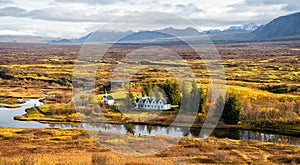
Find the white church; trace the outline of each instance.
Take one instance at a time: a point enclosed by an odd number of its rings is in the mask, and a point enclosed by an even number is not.
[[[145,96],[146,97],[136,98],[134,102],[136,110],[137,109],[143,109],[160,110],[167,110],[171,109],[171,104],[169,100],[170,99],[164,98],[166,99],[160,98],[152,98]]]
[[[105,90],[103,98],[101,100],[101,104],[106,105],[113,106],[114,104],[114,100],[112,96],[107,94],[107,91]]]

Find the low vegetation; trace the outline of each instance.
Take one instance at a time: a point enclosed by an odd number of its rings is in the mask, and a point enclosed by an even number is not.
[[[296,164],[300,163],[300,147],[286,144],[264,143],[257,141],[245,141],[224,139],[210,138],[203,140],[196,138],[184,138],[166,150],[151,156],[134,156],[130,154],[125,155],[116,153],[109,150],[104,146],[96,142],[84,130],[76,129],[38,129],[0,128],[0,143],[2,144],[0,150],[1,154],[0,159],[0,164],[14,164],[21,165],[26,164],[43,165],[47,164],[51,165],[58,164],[85,164],[90,165],[99,164],[141,164],[141,162],[144,164],[196,164],[202,163],[207,164],[230,164],[234,163],[241,164]],[[148,137],[139,137],[131,136],[130,139],[139,139]],[[167,141],[170,137],[162,136],[158,137]],[[152,145],[160,145],[159,142],[153,141]],[[111,144],[117,144],[120,142],[111,141]],[[123,145],[126,145],[127,141],[123,141]]]

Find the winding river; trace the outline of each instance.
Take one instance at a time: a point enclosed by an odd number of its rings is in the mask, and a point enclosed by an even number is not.
[[[201,129],[192,129],[188,132],[186,132],[180,127],[170,127],[157,126],[141,125],[130,125],[132,124],[123,125],[104,123],[91,124],[87,123],[81,123],[76,125],[72,124],[45,124],[34,121],[20,121],[14,120],[14,116],[19,116],[25,114],[25,109],[36,106],[42,105],[43,103],[39,101],[41,99],[24,99],[25,103],[19,105],[21,108],[0,108],[0,127],[28,128],[82,128],[92,130],[99,130],[116,133],[125,134],[128,132],[130,132],[136,135],[152,135],[163,134],[171,136],[175,136],[180,137],[185,136],[194,137],[198,137]],[[210,135],[219,138],[226,138],[240,140],[248,140],[253,139],[268,142],[284,143],[288,143],[300,146],[300,138],[275,134],[253,131],[242,130],[232,129],[215,129],[213,133]],[[0,103],[0,105],[6,105],[1,103]]]

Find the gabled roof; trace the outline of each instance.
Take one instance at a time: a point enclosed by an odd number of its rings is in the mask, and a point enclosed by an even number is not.
[[[107,95],[107,100],[114,100],[113,97],[109,95],[108,97]]]
[[[135,101],[137,103],[141,100],[138,98],[136,98]]]
[[[150,103],[150,105],[153,101],[157,104],[160,100],[164,103],[162,104],[171,104],[170,100],[167,98],[154,98],[144,97],[142,98],[136,98],[135,101],[137,103],[144,103],[148,100]]]

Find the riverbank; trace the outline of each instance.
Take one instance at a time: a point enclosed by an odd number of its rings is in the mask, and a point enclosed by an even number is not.
[[[232,163],[243,164],[265,164],[300,163],[300,147],[286,144],[265,143],[258,141],[246,141],[225,139],[211,138],[202,141],[197,138],[184,138],[170,147],[163,151],[152,155],[144,156],[131,156],[130,151],[125,155],[119,154],[109,150],[104,146],[109,146],[113,145],[121,148],[132,141],[108,139],[102,143],[98,144],[85,130],[79,129],[34,129],[4,128],[0,128],[0,143],[2,144],[0,150],[0,164],[12,164],[28,164],[33,163],[37,165],[46,164],[98,164],[142,164],[155,164],[159,162],[162,164],[193,164],[197,163],[218,164],[228,164]],[[126,135],[133,140],[141,140],[148,137],[144,136],[138,136]],[[159,145],[160,141],[152,141],[152,146]],[[168,141],[168,136],[155,136]]]
[[[97,116],[91,117],[84,116],[83,114],[58,115],[48,115],[42,112],[37,108],[30,108],[26,110],[27,114],[20,116],[15,116],[14,119],[21,121],[36,121],[45,124],[54,124],[52,125],[59,124],[57,125],[65,124],[70,125],[71,128],[79,126],[83,124],[87,127],[92,127],[100,124],[123,125],[134,125],[138,126],[142,125],[146,126],[168,128],[172,123],[172,127],[182,128],[185,129],[191,126],[187,123],[175,124],[171,122],[173,117],[168,116],[164,116],[165,121],[161,121],[162,117],[159,117],[160,120],[156,120],[142,121],[133,120],[125,116],[120,115],[118,112],[109,112],[103,113],[102,117]],[[225,130],[247,131],[256,132],[260,132],[270,134],[282,135],[294,137],[300,137],[300,127],[296,124],[285,124],[269,126],[263,126],[265,127],[260,126],[238,125],[227,125],[223,123],[219,123],[214,129]],[[190,128],[194,130],[199,130],[203,128],[203,124],[195,124]],[[131,116],[135,116],[132,113]],[[142,116],[146,116],[145,114]]]

